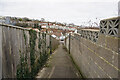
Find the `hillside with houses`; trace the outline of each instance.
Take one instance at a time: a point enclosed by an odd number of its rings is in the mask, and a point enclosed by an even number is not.
[[[28,29],[32,29],[37,31],[40,32],[38,31],[51,34],[53,37],[59,40],[62,39],[64,39],[68,34],[69,33],[71,32],[72,33],[76,31],[78,31],[76,30],[82,27],[77,25],[76,25],[72,23],[69,24],[57,22],[51,22],[47,21],[43,18],[40,19],[42,20],[34,19],[30,19],[26,17],[22,18],[16,17],[2,16],[0,18],[0,23],[12,25],[17,26],[23,27]]]

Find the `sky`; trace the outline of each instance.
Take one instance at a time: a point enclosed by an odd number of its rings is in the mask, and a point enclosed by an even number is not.
[[[99,23],[100,20],[103,19],[114,17],[118,16],[118,1],[120,0],[0,0],[0,16],[5,16],[22,17],[27,17],[33,19],[38,19],[45,18],[45,20],[49,21],[53,21],[69,23],[73,23],[77,25],[88,25],[88,23],[91,19],[91,22],[95,22]]]

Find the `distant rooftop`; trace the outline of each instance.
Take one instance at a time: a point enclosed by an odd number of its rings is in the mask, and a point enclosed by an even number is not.
[[[99,31],[99,29],[80,29],[82,30],[93,31]]]

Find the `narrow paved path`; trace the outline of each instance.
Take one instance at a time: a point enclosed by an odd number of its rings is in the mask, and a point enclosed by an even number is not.
[[[45,67],[41,70],[39,72],[36,78],[80,78],[80,76],[78,70],[77,70],[72,62],[72,61],[68,54],[65,50],[64,48],[63,50],[63,46],[61,43],[58,48],[51,56],[48,61],[46,65],[46,67]]]

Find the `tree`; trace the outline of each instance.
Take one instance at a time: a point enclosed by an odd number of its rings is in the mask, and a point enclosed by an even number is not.
[[[35,23],[34,26],[34,28],[38,28],[39,27],[38,23]]]
[[[20,21],[22,21],[22,18],[17,19]]]
[[[25,21],[33,21],[31,20],[30,19],[26,17],[22,19]]]
[[[41,18],[41,22],[45,22],[45,19],[43,18]]]

